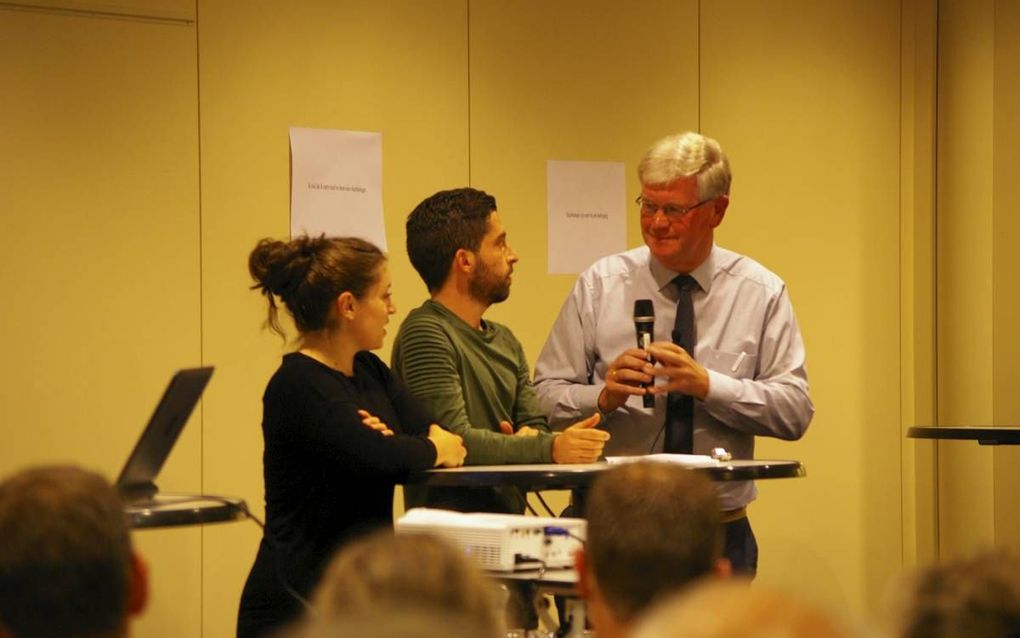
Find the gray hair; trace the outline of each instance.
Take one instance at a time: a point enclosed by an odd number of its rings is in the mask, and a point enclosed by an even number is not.
[[[313,598],[313,606],[322,620],[338,619],[357,611],[365,612],[378,611],[381,618],[389,610],[399,610],[403,613],[416,608],[450,615],[485,628],[484,636],[500,635],[501,622],[496,609],[496,587],[467,556],[462,550],[442,539],[428,535],[394,535],[391,530],[383,530],[359,539],[344,546],[331,560],[323,575]],[[466,635],[479,636],[484,634],[474,632]]]
[[[751,584],[743,579],[702,581],[688,590],[673,595],[642,616],[632,635],[637,638],[726,638],[737,636],[748,638],[813,638],[817,636],[832,638],[853,638],[872,635],[854,621],[848,619],[807,597],[776,589]],[[952,636],[978,635],[989,636],[998,634],[973,634],[960,633]]]
[[[711,199],[729,194],[732,177],[728,160],[717,141],[695,132],[687,132],[661,138],[645,154],[638,165],[638,176],[643,185],[664,185],[679,179],[693,175],[697,175],[698,196],[700,200]]]

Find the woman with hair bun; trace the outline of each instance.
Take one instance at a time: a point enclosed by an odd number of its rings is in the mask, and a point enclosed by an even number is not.
[[[300,237],[290,241],[261,240],[249,256],[249,272],[268,302],[268,326],[282,337],[275,298],[282,300],[298,331],[297,351],[284,355],[263,396],[264,471],[267,527],[241,596],[237,636],[264,636],[298,616],[304,599],[315,585],[332,553],[347,540],[392,523],[393,487],[409,471],[462,465],[466,452],[460,437],[440,428],[378,357],[368,351],[381,347],[390,315],[394,313],[386,258],[375,245],[357,238]]]

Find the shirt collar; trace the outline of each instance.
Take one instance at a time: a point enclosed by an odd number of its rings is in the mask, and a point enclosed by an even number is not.
[[[709,256],[690,273],[680,273],[672,270],[661,264],[655,257],[650,255],[650,269],[653,277],[660,291],[669,286],[675,277],[681,274],[688,274],[696,280],[703,291],[709,292],[719,257],[717,247],[713,244]]]

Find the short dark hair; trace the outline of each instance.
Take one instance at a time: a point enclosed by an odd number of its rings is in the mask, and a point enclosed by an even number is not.
[[[331,312],[333,301],[345,291],[360,299],[379,278],[380,266],[387,260],[381,250],[369,241],[352,237],[328,237],[321,235],[316,237],[301,236],[289,241],[280,241],[267,238],[260,240],[249,256],[249,272],[256,283],[251,288],[260,290],[268,300],[268,317],[266,323],[273,331],[282,336],[283,332],[279,324],[274,296],[279,296],[292,316],[299,332],[303,334],[329,327],[334,318]]]
[[[644,461],[624,464],[605,471],[596,479],[588,497],[586,508],[587,525],[586,556],[597,585],[612,613],[623,622],[634,618],[660,597],[674,592],[710,572],[722,554],[722,528],[719,502],[712,481],[696,472],[670,463]]]
[[[489,216],[496,210],[496,199],[483,191],[471,188],[461,188],[438,192],[422,201],[409,215],[406,222],[407,250],[411,262],[431,293],[442,287],[448,276],[454,256],[459,249],[477,251],[488,229]]]
[[[120,496],[104,478],[92,472],[69,466],[53,466],[25,470],[0,483],[0,624],[15,636],[67,637],[112,634],[122,627],[127,616],[132,554],[128,526]]]

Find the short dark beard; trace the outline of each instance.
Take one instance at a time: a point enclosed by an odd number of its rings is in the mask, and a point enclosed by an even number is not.
[[[505,301],[510,295],[510,282],[507,277],[499,281],[494,281],[491,269],[479,262],[475,272],[468,283],[468,292],[472,298],[487,305],[491,305]]]

